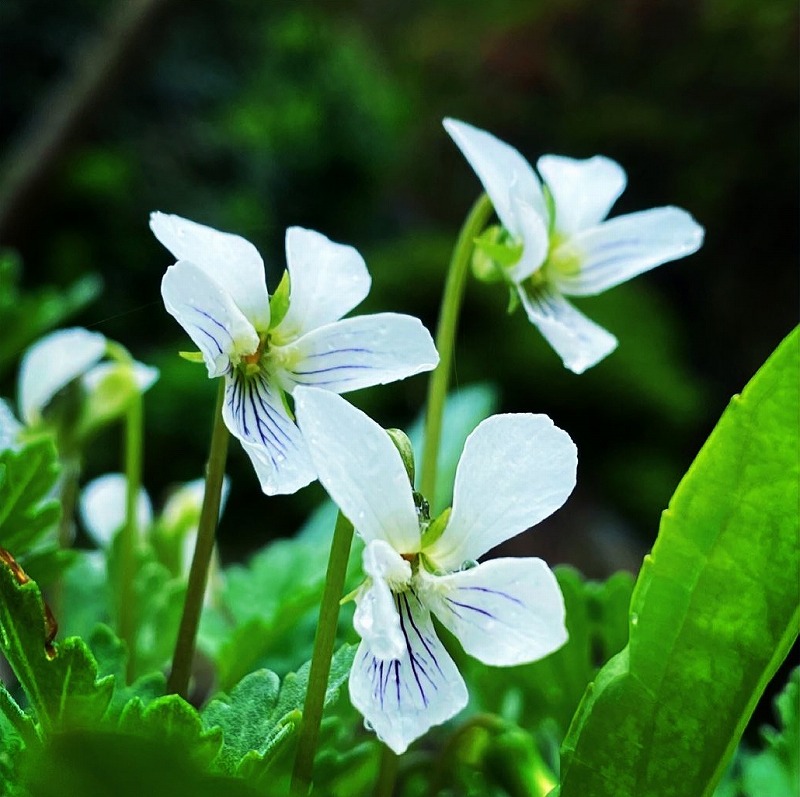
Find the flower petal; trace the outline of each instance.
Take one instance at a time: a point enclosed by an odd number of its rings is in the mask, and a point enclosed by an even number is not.
[[[538,160],[537,167],[553,197],[555,206],[555,228],[558,233],[569,235],[597,224],[605,218],[613,205],[626,187],[627,179],[624,169],[617,162],[602,156],[596,156],[586,159],[575,159],[561,156],[545,155]]]
[[[383,539],[399,553],[414,553],[419,550],[420,540],[419,524],[409,480],[400,455],[386,432],[366,415],[332,392],[320,389],[299,387],[294,392],[295,409],[300,427],[308,443],[312,459],[322,484],[366,543]]]
[[[559,289],[568,295],[585,296],[595,295],[666,262],[687,256],[697,251],[703,243],[704,230],[689,213],[679,208],[668,206],[617,217],[579,233],[555,249],[551,255],[554,265],[562,258],[569,263],[578,263],[579,267],[560,272],[557,267],[553,269],[552,279]]]
[[[445,119],[443,125],[476,173],[493,204],[496,213],[505,228],[515,236],[522,238],[522,231],[518,225],[518,219],[512,207],[511,192],[521,198],[544,219],[548,218],[544,198],[539,180],[530,164],[517,150],[489,133],[466,123],[452,119]]]
[[[286,249],[287,267],[290,278],[290,299],[287,313],[272,333],[278,343],[288,342],[311,330],[339,319],[363,301],[370,289],[371,279],[362,256],[351,246],[333,242],[320,233],[299,227],[290,227],[286,234]]]
[[[375,656],[383,662],[399,658],[406,649],[398,612],[390,585],[407,586],[411,579],[411,566],[384,540],[374,540],[365,547],[362,558],[364,571],[370,578],[369,586],[361,589],[356,598],[357,605],[353,621],[355,630],[368,645]]]
[[[23,429],[13,412],[8,402],[4,399],[0,399],[0,451],[8,449],[12,449],[16,450],[18,446],[18,438]]]
[[[442,536],[424,550],[425,555],[442,571],[458,570],[463,562],[474,560],[490,549],[536,524],[559,508],[573,490],[576,481],[577,451],[568,434],[559,428],[545,415],[521,414],[494,415],[481,423],[467,439],[456,473],[452,512]]]
[[[509,270],[509,276],[512,282],[518,283],[535,273],[542,265],[546,259],[549,247],[549,235],[545,218],[535,208],[512,191],[511,204],[523,246],[522,256]]]
[[[292,493],[313,481],[316,476],[305,441],[299,429],[290,418],[279,393],[262,372],[248,377],[237,370],[225,375],[226,383],[225,400],[223,406],[223,418],[230,432],[240,440],[255,469],[264,493],[270,495]]]
[[[196,264],[186,261],[181,261],[168,268],[162,280],[162,296],[167,310],[181,325],[203,354],[210,378],[227,372],[243,356],[255,352],[259,344],[259,338],[257,332],[235,303],[229,293]]]
[[[350,698],[354,706],[364,716],[366,725],[374,730],[379,738],[397,754],[404,753],[409,744],[421,736],[431,727],[442,723],[456,714],[467,704],[468,696],[465,684],[456,666],[435,634],[429,613],[410,590],[394,596],[406,649],[401,657],[391,661],[383,661],[376,656],[367,643],[362,641],[357,652],[349,681]]]
[[[530,321],[536,326],[562,360],[566,368],[579,374],[601,361],[617,347],[618,343],[615,337],[581,313],[559,293],[548,285],[542,285],[535,288],[521,287],[519,293],[522,304]]]
[[[150,217],[150,226],[157,239],[171,252],[176,259],[190,261],[202,270],[230,296],[244,316],[260,331],[267,331],[270,319],[269,299],[266,286],[264,266],[261,256],[251,243],[237,235],[218,231],[210,227],[196,223],[175,215],[153,212]]]
[[[55,332],[43,338],[28,349],[23,358],[20,366],[18,403],[23,420],[29,425],[38,421],[44,408],[59,390],[84,373],[102,358],[106,349],[106,339],[102,334],[79,328],[72,328]]]
[[[564,602],[557,580],[546,563],[537,558],[504,558],[491,560],[469,569],[441,577],[422,575],[424,590],[421,594],[422,600],[445,626],[458,638],[466,652],[485,663],[494,666],[509,666],[536,661],[561,647],[567,640]]]
[[[79,511],[84,528],[93,541],[101,548],[108,546],[116,533],[120,531],[126,522],[126,508],[127,482],[124,474],[112,473],[100,477],[88,483],[82,490],[79,501]],[[148,528],[152,522],[152,504],[145,490],[140,488],[137,500],[137,524],[140,531]]]
[[[278,366],[276,372],[283,388],[291,393],[297,385],[321,387],[337,393],[343,393],[374,385],[396,381],[433,368],[437,365],[439,358],[430,334],[416,317],[393,313],[383,313],[351,318],[329,324],[304,335],[292,344],[274,349]]]

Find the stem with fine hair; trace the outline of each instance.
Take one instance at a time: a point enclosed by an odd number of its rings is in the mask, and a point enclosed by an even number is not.
[[[333,536],[313,651],[308,684],[292,778],[291,793],[293,797],[306,797],[311,787],[313,775],[313,765],[336,635],[341,598],[343,593],[353,533],[353,525],[339,512]]]
[[[118,619],[120,637],[126,643],[128,651],[127,674],[128,683],[133,680],[136,663],[135,659],[138,618],[135,581],[136,577],[139,538],[138,517],[138,498],[141,486],[143,438],[143,400],[141,392],[136,388],[133,392],[125,417],[125,465],[126,487],[125,523],[120,536],[120,570]]]
[[[224,380],[220,379],[213,426],[209,457],[207,464],[205,490],[194,553],[190,569],[187,591],[167,687],[168,692],[187,697],[197,633],[210,563],[214,547],[229,438],[229,433],[222,416],[225,385]]]
[[[467,275],[474,247],[474,240],[481,233],[493,211],[492,203],[486,194],[482,194],[472,207],[460,231],[451,259],[442,300],[435,341],[440,358],[439,364],[430,377],[426,409],[424,447],[419,488],[432,507],[434,503],[437,468],[443,416],[451,369],[457,328]]]

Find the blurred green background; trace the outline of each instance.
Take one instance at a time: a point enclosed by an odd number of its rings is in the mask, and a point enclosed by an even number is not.
[[[23,294],[50,285],[60,297],[89,273],[102,278],[103,294],[67,321],[103,332],[161,370],[161,380],[147,397],[146,485],[158,502],[170,485],[202,474],[215,389],[202,369],[175,356],[190,343],[160,302],[160,280],[171,259],[146,228],[150,210],[173,212],[247,237],[263,252],[273,290],[283,269],[283,234],[291,223],[312,227],[363,252],[373,275],[373,290],[362,310],[413,312],[433,331],[449,252],[460,224],[480,186],[440,124],[446,114],[489,129],[534,160],[547,151],[583,158],[600,152],[622,162],[630,184],[613,214],[673,203],[689,210],[706,228],[706,244],[696,256],[663,267],[580,308],[620,337],[620,349],[582,378],[567,372],[521,313],[507,316],[502,288],[469,283],[456,359],[455,386],[490,381],[499,386],[499,410],[547,412],[574,437],[581,455],[578,490],[562,512],[519,546],[599,576],[621,567],[635,568],[656,533],[660,511],[728,401],[793,326],[797,316],[797,4],[789,0],[546,0],[299,2],[134,0],[3,0],[0,11],[0,242],[16,254]],[[289,498],[263,499],[244,453],[231,447],[232,494],[220,532],[223,559],[240,558],[270,538],[291,535],[322,494],[317,485]],[[349,396],[385,425],[407,426],[421,408],[426,379],[420,378]],[[0,318],[0,395],[14,396],[16,366],[26,342],[17,339],[20,306],[7,262]],[[87,453],[86,478],[120,468],[119,432],[111,429]]]

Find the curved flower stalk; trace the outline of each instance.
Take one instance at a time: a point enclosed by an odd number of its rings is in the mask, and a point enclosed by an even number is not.
[[[502,276],[516,292],[530,320],[540,331],[570,370],[579,374],[603,359],[618,346],[617,338],[579,312],[565,297],[593,296],[664,263],[690,255],[700,248],[705,231],[686,211],[671,205],[604,220],[626,185],[627,177],[620,164],[601,155],[582,160],[548,154],[538,159],[537,167],[545,188],[530,164],[517,150],[487,132],[453,119],[444,119],[445,128],[473,168],[491,200],[506,235],[500,246],[491,241],[486,249],[500,256]]]
[[[250,457],[265,494],[292,493],[317,478],[304,438],[295,423],[285,397],[300,385],[312,385],[340,393],[397,380],[434,368],[439,360],[429,333],[416,318],[391,312],[340,320],[366,297],[371,283],[364,261],[354,248],[332,242],[319,233],[293,226],[286,231],[287,283],[283,281],[271,300],[266,287],[263,261],[254,246],[244,239],[171,215],[153,213],[149,225],[158,239],[179,261],[166,271],[161,285],[165,306],[200,349],[210,377],[224,376],[226,388],[223,416],[228,429],[237,437]]]
[[[456,473],[453,507],[432,521],[427,516],[427,505],[414,494],[401,455],[385,431],[361,412],[335,396],[312,388],[297,388],[295,399],[299,424],[308,441],[320,481],[366,543],[362,561],[367,578],[356,594],[355,627],[362,639],[349,680],[351,700],[380,738],[398,754],[432,726],[444,722],[462,709],[468,700],[465,682],[434,631],[431,612],[458,638],[467,653],[490,665],[507,666],[538,660],[562,646],[567,639],[562,595],[554,575],[542,560],[535,558],[500,558],[476,565],[476,558],[545,518],[562,505],[575,485],[577,452],[569,436],[543,415],[522,414],[496,415],[481,423],[468,438]]]

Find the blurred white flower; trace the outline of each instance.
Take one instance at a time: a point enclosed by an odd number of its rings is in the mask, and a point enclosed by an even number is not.
[[[418,509],[402,458],[386,432],[361,412],[334,395],[310,388],[298,388],[295,397],[299,424],[309,443],[320,481],[366,543],[362,561],[368,578],[358,592],[354,625],[362,639],[350,676],[350,699],[377,735],[398,754],[432,726],[444,722],[467,705],[466,684],[433,629],[431,611],[459,640],[467,653],[490,665],[507,666],[538,660],[562,646],[567,638],[562,594],[554,575],[542,560],[535,558],[500,558],[476,565],[475,560],[494,547],[542,520],[562,505],[575,485],[577,454],[571,439],[546,416],[527,414],[493,416],[480,424],[467,440],[456,474],[452,511],[431,521]]]
[[[200,349],[210,377],[225,376],[226,389],[223,418],[250,457],[265,494],[292,493],[314,480],[316,476],[303,436],[295,423],[285,397],[299,385],[313,385],[338,393],[398,380],[435,367],[439,359],[430,335],[415,317],[389,313],[340,320],[366,297],[371,283],[364,261],[353,247],[334,243],[321,234],[295,226],[286,230],[286,254],[289,284],[282,283],[270,301],[266,286],[263,261],[253,245],[239,236],[218,231],[173,215],[153,212],[149,225],[158,239],[179,261],[168,268],[161,284],[165,306]]]
[[[488,195],[515,251],[515,260],[502,270],[505,278],[514,286],[530,321],[538,328],[569,369],[578,374],[599,362],[617,347],[616,338],[582,314],[564,297],[595,295],[664,263],[690,255],[702,246],[704,230],[686,211],[671,205],[604,220],[628,182],[623,168],[614,161],[602,156],[581,160],[552,155],[541,156],[536,165],[545,183],[545,190],[532,167],[518,151],[489,133],[457,120],[444,119],[445,128],[473,168]]]

